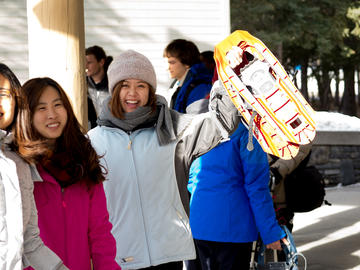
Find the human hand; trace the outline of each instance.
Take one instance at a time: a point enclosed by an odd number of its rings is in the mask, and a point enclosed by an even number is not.
[[[233,67],[233,69],[240,64],[241,64],[244,51],[244,50],[237,46],[233,46],[227,53],[226,55],[226,59],[227,59],[229,64],[232,69]]]
[[[276,241],[272,243],[266,245],[266,248],[269,249],[277,250],[281,250],[281,246],[280,241],[281,240]]]
[[[280,240],[276,241],[267,245],[266,246],[267,249],[280,250],[282,250]],[[281,241],[286,245],[290,244],[289,243],[286,238],[282,238]]]

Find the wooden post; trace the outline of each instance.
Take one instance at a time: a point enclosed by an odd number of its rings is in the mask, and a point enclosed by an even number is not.
[[[87,106],[87,91],[85,79],[85,53],[84,30],[84,8],[83,1],[79,0],[27,0],[28,31],[29,53],[29,74],[30,78],[47,76],[57,81],[65,90],[72,103],[75,114],[80,123],[81,123],[86,130],[88,125]]]

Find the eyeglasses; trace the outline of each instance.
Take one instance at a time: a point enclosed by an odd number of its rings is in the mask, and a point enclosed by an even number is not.
[[[10,89],[0,88],[0,100],[2,100],[11,99],[12,97]]]

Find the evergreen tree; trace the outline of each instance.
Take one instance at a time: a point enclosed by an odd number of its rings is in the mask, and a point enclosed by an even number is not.
[[[341,104],[341,111],[348,114],[356,114],[355,98],[353,74],[359,66],[359,43],[360,32],[359,28],[360,20],[359,9],[360,1],[346,0],[341,1],[333,0],[275,0],[271,1],[261,0],[232,0],[231,5],[231,21],[233,30],[239,29],[246,30],[263,41],[274,53],[290,73],[296,66],[301,65],[301,90],[305,98],[309,99],[307,86],[308,76],[308,68],[311,68],[311,76],[315,77],[318,83],[319,95],[317,104],[313,104],[317,109],[326,110],[333,109],[339,102],[331,94],[330,83],[332,79],[339,79],[339,69],[344,70],[345,90]]]

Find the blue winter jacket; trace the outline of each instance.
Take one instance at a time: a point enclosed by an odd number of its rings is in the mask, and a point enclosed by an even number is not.
[[[259,231],[265,245],[283,238],[285,234],[277,223],[268,184],[269,180],[269,169],[267,157],[256,140],[253,140],[254,150],[248,151],[246,147],[248,140],[248,131],[242,123],[228,141],[224,142],[209,152],[196,159],[191,165],[188,189],[191,194],[190,207],[190,225],[194,239],[221,242],[251,242],[257,239]]]
[[[172,108],[179,112],[184,113],[186,112],[186,108],[191,104],[196,101],[207,98],[210,92],[212,85],[212,78],[213,74],[201,63],[199,63],[192,66],[187,74],[183,84],[180,89],[178,93],[175,101]],[[192,88],[191,92],[187,95],[187,91],[190,86]]]

